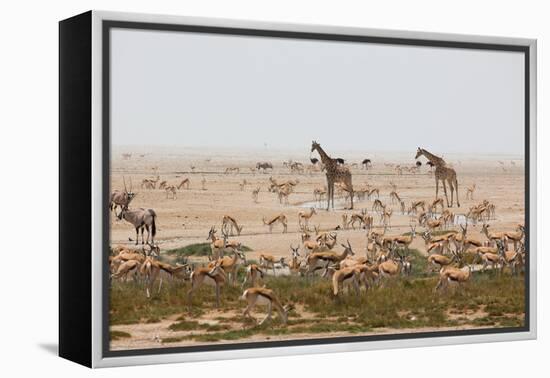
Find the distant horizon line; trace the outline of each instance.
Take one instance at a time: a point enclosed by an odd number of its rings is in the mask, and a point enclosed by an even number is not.
[[[210,149],[241,150],[252,150],[264,152],[285,151],[299,152],[304,150],[298,147],[268,147],[246,146],[208,145],[210,146],[200,145],[155,144],[127,144],[115,145],[111,144],[111,149],[151,148],[186,149],[197,149],[206,148]],[[416,152],[417,146],[409,150],[378,150],[366,148],[365,149],[347,148],[334,148],[331,150],[340,152],[372,154],[395,153],[404,153]],[[486,152],[465,151],[461,152],[443,152],[444,155],[464,155],[473,154],[479,156],[513,156],[524,159],[525,155],[521,153],[509,152]],[[441,152],[435,149],[431,150],[427,147],[418,146],[425,149],[426,149],[435,154],[441,154]],[[309,151],[309,148],[304,149]]]

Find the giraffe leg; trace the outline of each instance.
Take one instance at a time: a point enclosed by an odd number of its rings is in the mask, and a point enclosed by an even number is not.
[[[439,182],[439,180],[437,176],[435,180],[436,182],[436,199],[438,198]]]
[[[452,181],[450,180],[448,181],[451,194],[451,207],[453,206],[454,202],[454,186]]]
[[[330,205],[330,201],[332,197],[332,187],[330,181],[328,182],[327,195],[327,209],[325,210],[329,211]]]
[[[458,181],[455,177],[455,183],[456,195],[457,203],[457,207],[460,207],[459,199],[458,188]],[[473,192],[472,194],[472,200],[473,198]]]
[[[442,184],[444,192],[445,197],[446,199],[447,207],[449,207],[449,202],[447,192],[446,184],[445,180],[442,180]]]

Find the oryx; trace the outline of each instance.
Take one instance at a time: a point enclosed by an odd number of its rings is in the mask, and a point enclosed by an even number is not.
[[[119,190],[115,190],[111,193],[109,207],[110,211],[115,211],[116,216],[116,208],[120,206],[120,208],[128,207],[130,203],[136,194],[132,190],[132,183],[130,177],[130,190],[127,190],[125,179],[123,176],[124,186],[124,191]]]
[[[118,216],[119,219],[123,219],[130,223],[135,227],[136,231],[136,245],[138,244],[139,236],[140,229],[141,231],[142,244],[144,244],[144,227],[148,233],[147,240],[147,244],[149,244],[149,239],[151,235],[151,244],[154,245],[154,238],[156,234],[156,228],[155,219],[157,215],[153,209],[147,209],[141,208],[130,210],[129,211],[128,206],[124,206]]]

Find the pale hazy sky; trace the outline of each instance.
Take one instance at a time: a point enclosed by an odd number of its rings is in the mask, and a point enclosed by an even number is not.
[[[313,138],[329,149],[376,151],[415,151],[418,145],[442,153],[458,153],[465,152],[522,154],[524,139],[524,62],[522,53],[303,40],[275,38],[231,36],[176,32],[143,31],[116,29],[112,31],[111,76],[112,80],[111,105],[112,145],[161,145],[245,147],[302,148],[308,153]]]

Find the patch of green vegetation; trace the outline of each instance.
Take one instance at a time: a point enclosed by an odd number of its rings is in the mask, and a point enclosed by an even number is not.
[[[213,332],[219,331],[226,330],[230,328],[230,326],[226,324],[217,324],[199,323],[198,321],[190,320],[192,321],[185,320],[181,320],[177,322],[170,325],[168,329],[175,331],[185,331],[202,329],[208,331],[215,331]]]
[[[162,320],[160,318],[156,317],[152,317],[147,319],[146,318],[145,323],[151,324],[154,323],[158,323]]]
[[[160,341],[163,343],[173,343],[180,342],[186,339],[183,337],[166,337],[168,338],[164,338]]]
[[[287,327],[282,326],[275,314],[273,322],[261,327],[240,315],[246,303],[238,299],[242,293],[240,285],[226,285],[221,289],[221,311],[231,316],[216,316],[217,324],[202,323],[201,314],[215,310],[215,294],[211,287],[201,287],[194,293],[191,312],[187,298],[188,283],[177,281],[163,283],[163,288],[159,294],[154,288],[151,299],[146,297],[144,286],[138,282],[123,282],[113,281],[111,289],[110,324],[129,324],[142,322],[156,322],[169,316],[182,314],[170,328],[176,331],[198,331],[176,341],[188,340],[207,341],[234,340],[258,334],[266,336],[297,333],[364,332],[379,328],[412,328],[466,325],[485,327],[515,327],[524,325],[524,279],[522,275],[499,274],[475,272],[468,283],[444,291],[434,292],[438,277],[437,273],[426,273],[427,259],[416,249],[411,249],[408,255],[411,259],[413,271],[411,276],[385,280],[383,285],[371,287],[366,293],[363,287],[359,298],[345,290],[338,298],[333,297],[331,281],[317,277],[308,278],[296,276],[277,277],[267,276],[264,280],[265,285],[274,291],[283,304],[294,303],[298,309],[290,310]],[[473,320],[460,314],[466,311],[484,311],[484,316]],[[258,305],[254,310],[254,317],[259,318],[265,314],[265,309]],[[303,306],[307,312],[307,316],[299,310]],[[454,312],[452,317],[448,316],[450,308]],[[237,326],[245,329],[233,329]]]
[[[211,250],[210,243],[206,242],[207,243],[200,243],[192,244],[182,247],[168,250],[164,253],[168,255],[174,255],[179,257],[188,256],[207,256],[211,254]],[[240,250],[243,252],[248,252],[253,250],[250,247],[243,245]]]
[[[169,329],[175,331],[185,331],[198,329],[203,328],[201,324],[197,321],[193,321],[181,320],[180,322],[174,323],[169,326]]]
[[[118,340],[122,338],[130,338],[131,336],[132,335],[128,333],[123,331],[110,330],[110,340]]]

